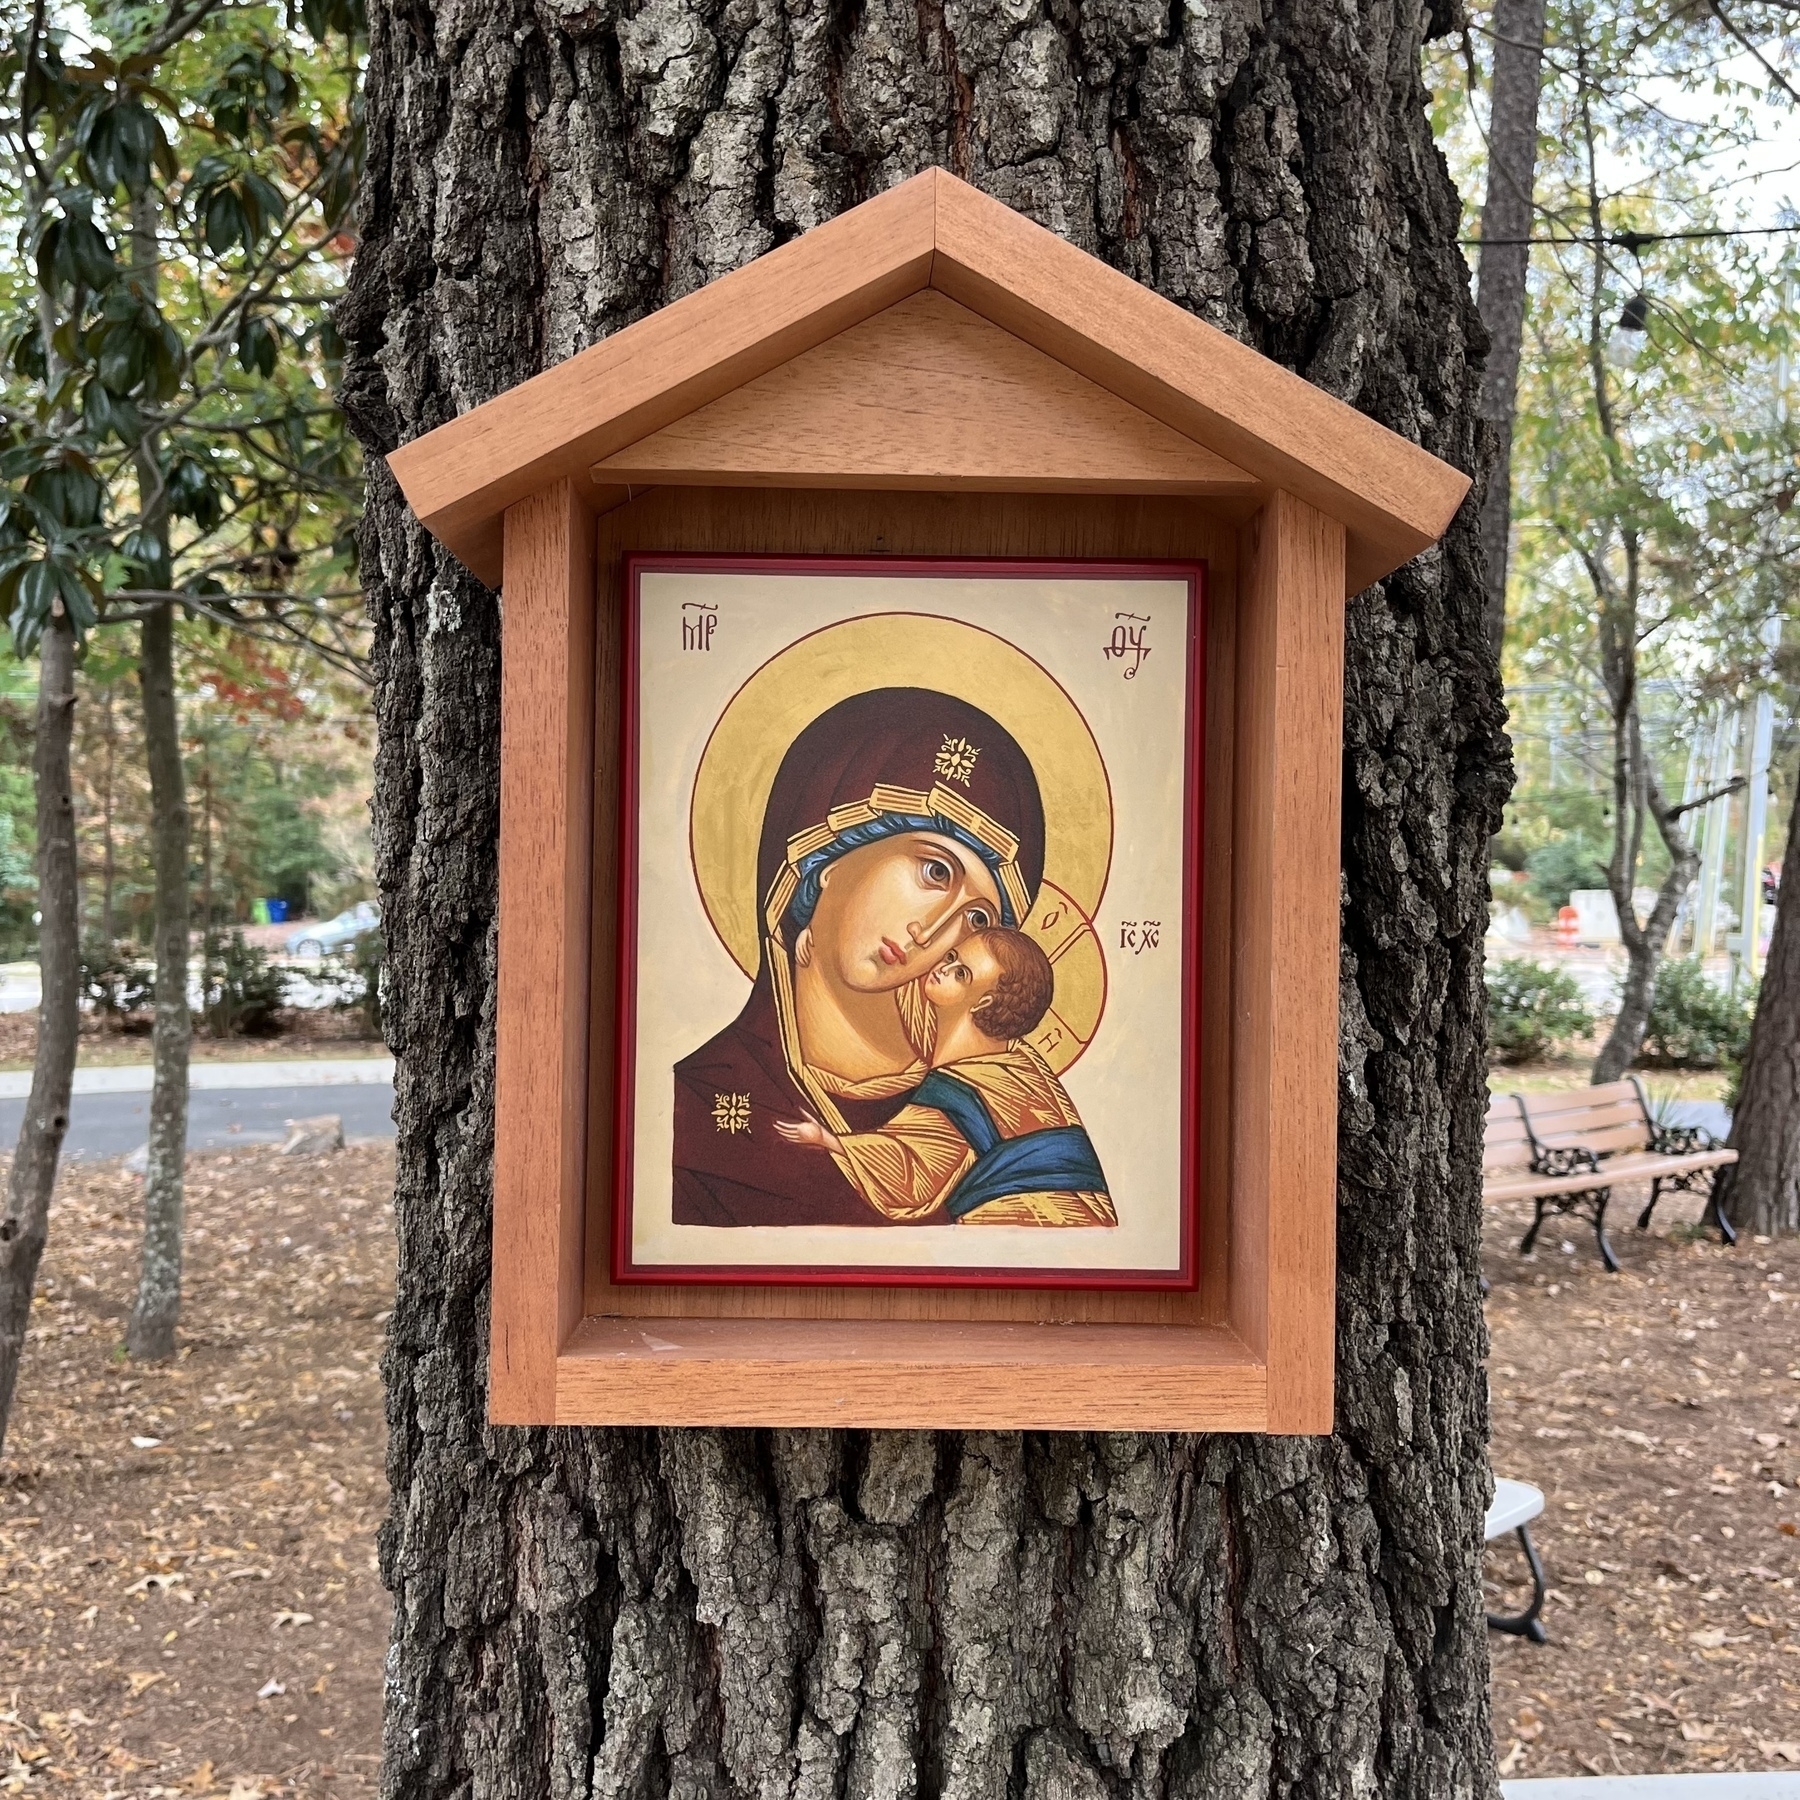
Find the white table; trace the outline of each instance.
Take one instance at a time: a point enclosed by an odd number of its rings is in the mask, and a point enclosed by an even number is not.
[[[1521,1636],[1540,1644],[1547,1640],[1540,1616],[1546,1595],[1544,1571],[1527,1527],[1545,1510],[1544,1493],[1527,1483],[1496,1477],[1494,1497],[1485,1518],[1484,1541],[1491,1542],[1512,1532],[1517,1535],[1533,1579],[1533,1598],[1528,1608],[1518,1615],[1487,1614],[1489,1627],[1510,1635]]]

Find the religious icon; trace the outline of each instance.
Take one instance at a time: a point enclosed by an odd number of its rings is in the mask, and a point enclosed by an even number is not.
[[[1201,571],[1191,566],[895,564],[690,557],[634,560],[629,579],[615,1279],[1160,1286],[1192,1285],[1197,1025]],[[1129,685],[1110,680],[1092,645],[1132,608],[1186,655],[1140,656]],[[1130,949],[1108,953],[1102,898],[1134,912]],[[707,657],[691,657],[694,617],[708,620]]]

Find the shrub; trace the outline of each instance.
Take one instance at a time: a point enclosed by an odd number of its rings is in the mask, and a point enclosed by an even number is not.
[[[1605,852],[1595,840],[1584,835],[1571,834],[1555,838],[1529,853],[1526,864],[1530,874],[1533,895],[1551,916],[1569,903],[1571,890],[1606,887]]]
[[[326,953],[314,978],[320,987],[330,991],[334,1010],[361,1010],[367,1035],[377,1039],[382,1036],[382,981],[386,946],[378,928],[363,932],[346,947]]]
[[[203,1014],[208,1031],[216,1037],[271,1035],[279,1029],[276,1016],[284,1001],[288,979],[286,971],[269,963],[265,952],[247,944],[241,931],[234,930],[222,944],[210,933],[205,946]]]
[[[123,1027],[154,1004],[154,968],[128,955],[120,945],[95,937],[83,947],[80,973],[83,998],[106,1020]]]
[[[1595,1022],[1577,983],[1567,972],[1522,959],[1506,959],[1489,966],[1486,972],[1490,1055],[1499,1062],[1528,1062],[1589,1033]]]
[[[1752,1016],[1748,1005],[1734,999],[1707,975],[1696,958],[1665,959],[1658,968],[1648,1023],[1638,1061],[1646,1066],[1709,1069],[1741,1063],[1748,1044]]]

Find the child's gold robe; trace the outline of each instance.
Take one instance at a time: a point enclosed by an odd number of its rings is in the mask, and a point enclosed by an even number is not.
[[[1029,1045],[1020,1041],[994,1053],[959,1061],[932,1072],[917,1094],[952,1096],[952,1105],[909,1103],[877,1130],[843,1136],[834,1159],[863,1196],[886,1217],[897,1222],[986,1225],[1112,1226],[1118,1219],[1077,1113],[1056,1076]],[[1019,1140],[1031,1138],[1034,1145],[1073,1145],[1077,1153],[1064,1166],[1082,1171],[1083,1186],[1050,1185],[995,1193],[959,1210],[958,1189],[967,1195],[996,1160],[984,1148],[1022,1167]]]

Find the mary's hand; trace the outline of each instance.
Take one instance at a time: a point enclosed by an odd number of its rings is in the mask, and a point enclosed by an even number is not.
[[[836,1138],[814,1119],[807,1117],[797,1121],[775,1121],[775,1130],[785,1141],[832,1150],[839,1148]]]

